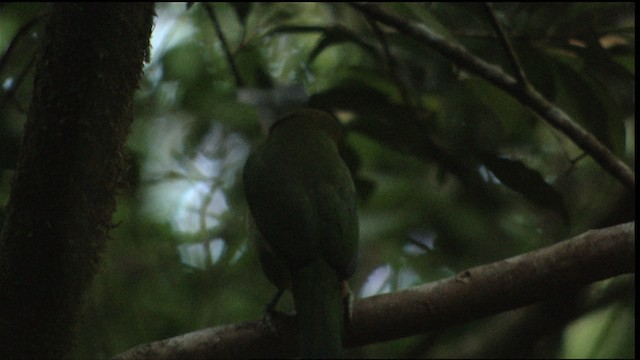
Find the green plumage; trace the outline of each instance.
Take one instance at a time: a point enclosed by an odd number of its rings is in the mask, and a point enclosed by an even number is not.
[[[355,269],[358,243],[358,227],[355,189],[348,169],[340,155],[339,147],[342,140],[341,128],[335,119],[328,114],[315,110],[301,110],[284,117],[272,127],[266,140],[254,149],[247,161],[244,171],[244,184],[246,196],[256,226],[262,236],[263,243],[258,244],[261,262],[267,276],[280,289],[291,286],[299,322],[301,351],[301,357],[341,357],[344,316],[340,283],[350,277]]]

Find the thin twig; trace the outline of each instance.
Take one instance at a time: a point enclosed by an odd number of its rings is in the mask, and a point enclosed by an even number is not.
[[[518,82],[495,65],[488,63],[474,55],[461,45],[447,40],[422,24],[418,26],[401,17],[385,12],[375,5],[358,3],[350,3],[354,8],[377,21],[392,27],[404,34],[426,43],[436,51],[456,64],[481,77],[502,90],[532,110],[552,126],[561,131],[625,186],[630,189],[635,189],[635,174],[629,167],[591,134],[576,123],[564,111],[553,104],[533,88],[522,88]]]
[[[512,68],[520,85],[524,87],[530,87],[522,66],[521,65],[510,41],[499,21],[494,11],[491,3],[487,2],[483,4],[491,21],[490,22],[499,39],[502,46],[506,52]]]
[[[403,100],[407,105],[412,106],[412,102],[407,89],[404,83],[400,77],[397,70],[397,63],[395,59],[391,53],[388,43],[384,34],[376,22],[368,19],[370,25],[374,31],[379,40],[383,50],[384,56],[386,60],[387,69],[391,78],[395,83],[398,89]]]
[[[390,76],[395,83],[398,89],[403,100],[407,105],[412,106],[412,102],[407,89],[404,83],[400,77],[397,70],[397,63],[395,59],[391,53],[388,43],[384,34],[380,28],[375,21],[368,19],[367,20],[374,32],[378,38],[382,47],[387,64],[387,68]]]
[[[206,11],[216,31],[221,42],[222,47],[226,58],[236,82],[236,86],[240,88],[244,87],[245,83],[242,78],[237,68],[233,57],[223,32],[220,24],[211,5],[207,3],[203,3]]]

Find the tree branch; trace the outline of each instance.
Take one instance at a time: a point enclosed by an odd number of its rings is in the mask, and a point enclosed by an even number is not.
[[[413,102],[410,97],[409,92],[398,72],[397,63],[391,51],[387,40],[384,33],[380,28],[376,22],[372,20],[367,20],[379,41],[383,51],[386,61],[387,69],[389,76],[395,84],[404,102],[409,106],[414,106]]]
[[[622,274],[635,272],[635,223],[631,222],[603,229],[588,231],[571,239],[525,254],[490,264],[476,267],[462,272],[452,277],[394,293],[355,300],[352,320],[345,342],[347,347],[376,343],[441,329],[445,327],[571,293],[589,283]],[[164,340],[138,346],[118,355],[115,359],[232,358],[280,357],[295,356],[297,349],[295,318],[276,319],[277,333],[270,332],[260,321],[226,325],[205,329]]]
[[[449,59],[458,65],[483,78],[495,86],[501,89],[524,105],[528,107],[554,127],[562,132],[589,155],[607,171],[615,177],[625,186],[629,189],[635,189],[635,174],[629,167],[591,134],[576,123],[562,110],[550,102],[532,87],[524,87],[512,77],[502,71],[498,66],[488,63],[474,55],[461,45],[448,41],[423,25],[416,25],[401,17],[385,12],[375,5],[359,3],[350,3],[354,8],[371,18],[395,29],[411,37],[424,42],[443,56]]]
[[[529,87],[530,85],[527,80],[526,76],[522,67],[508,37],[504,31],[494,11],[491,3],[485,1],[484,7],[490,20],[490,22],[500,42],[506,53],[511,64],[512,69],[515,74],[519,84],[525,87]]]
[[[235,80],[237,88],[241,88],[245,86],[245,84],[238,70],[226,38],[223,31],[221,26],[211,5],[207,3],[203,3],[207,14],[211,21],[218,35],[222,48]]]

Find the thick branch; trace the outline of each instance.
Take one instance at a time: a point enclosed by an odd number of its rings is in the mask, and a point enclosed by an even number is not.
[[[385,12],[375,5],[358,3],[352,3],[353,7],[375,20],[392,27],[409,36],[426,43],[437,52],[464,68],[488,81],[531,109],[551,125],[562,132],[625,186],[630,189],[635,189],[635,174],[629,167],[591,134],[576,123],[562,110],[550,102],[532,87],[524,87],[512,77],[502,71],[499,67],[486,62],[467,51],[463,46],[449,41],[422,25],[416,25],[401,17]]]
[[[348,331],[346,346],[357,346],[385,341],[441,329],[453,325],[570,293],[589,283],[622,274],[635,272],[635,223],[627,223],[604,229],[589,231],[566,241],[525,254],[494,263],[477,267],[464,271],[453,277],[394,293],[361,299],[355,302],[352,323]],[[139,346],[115,357],[119,359],[227,358],[290,357],[296,354],[295,323],[293,318],[286,318],[275,323],[280,331],[276,334],[269,332],[260,321],[214,327]]]

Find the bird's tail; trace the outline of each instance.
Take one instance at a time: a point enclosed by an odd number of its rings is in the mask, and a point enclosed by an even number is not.
[[[297,316],[299,332],[300,354],[301,358],[340,358],[342,354],[342,339],[344,314],[339,283],[335,272],[324,260],[317,260],[294,272],[292,277],[293,283],[292,289]]]

